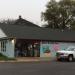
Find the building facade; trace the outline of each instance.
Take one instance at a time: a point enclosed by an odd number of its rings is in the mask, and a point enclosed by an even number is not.
[[[54,30],[46,28],[42,28],[34,24],[23,19],[22,20],[20,15],[20,19],[19,19],[14,23],[16,24],[0,24],[0,53],[4,54],[6,56],[11,58],[16,57],[55,57],[55,55],[57,50],[65,49],[70,46],[75,46],[75,31],[71,30]]]

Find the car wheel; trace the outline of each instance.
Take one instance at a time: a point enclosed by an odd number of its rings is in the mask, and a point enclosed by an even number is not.
[[[68,58],[68,61],[71,62],[73,61],[73,56],[71,54]]]

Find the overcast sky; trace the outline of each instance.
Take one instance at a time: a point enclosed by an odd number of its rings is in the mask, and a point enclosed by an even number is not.
[[[0,19],[5,19],[9,18],[13,19],[17,19],[19,15],[22,15],[23,18],[28,20],[34,23],[40,24],[41,22],[40,18],[41,14],[41,12],[45,10],[45,6],[49,0],[0,0]]]

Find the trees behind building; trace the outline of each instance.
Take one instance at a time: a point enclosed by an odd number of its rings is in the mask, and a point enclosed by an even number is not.
[[[46,22],[45,27],[51,28],[54,29],[65,29],[66,28],[71,29],[75,29],[75,1],[73,0],[61,0],[58,2],[55,1],[57,0],[50,0],[46,6],[46,11],[44,12],[42,12],[42,17],[41,17],[43,21],[45,21]]]
[[[1,24],[13,24],[17,21],[16,20],[12,19],[5,19],[7,20],[4,19],[0,21]]]

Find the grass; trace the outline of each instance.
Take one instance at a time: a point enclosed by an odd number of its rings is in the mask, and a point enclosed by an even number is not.
[[[17,60],[14,58],[9,58],[1,53],[0,54],[0,61],[3,60],[7,61],[10,60]]]

